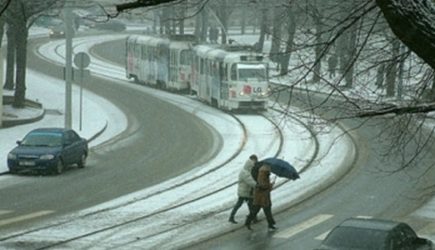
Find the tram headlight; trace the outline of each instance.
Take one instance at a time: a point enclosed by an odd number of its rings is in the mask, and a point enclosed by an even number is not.
[[[263,94],[261,95],[265,97],[270,95],[271,91],[270,87],[266,88],[261,94]]]

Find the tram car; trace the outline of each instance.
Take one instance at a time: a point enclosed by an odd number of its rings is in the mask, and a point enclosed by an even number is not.
[[[191,91],[198,96],[200,100],[204,101],[217,108],[230,111],[235,110],[239,110],[262,111],[267,109],[267,104],[269,91],[268,74],[268,64],[262,55],[253,51],[250,46],[233,46],[229,45],[225,46],[209,45],[196,45],[194,49]]]
[[[157,37],[145,35],[129,35],[126,40],[126,77],[129,79],[133,78],[137,83],[146,84],[166,90],[175,91],[187,91],[190,87],[192,52],[192,47],[196,38],[190,35],[180,35],[169,37]]]
[[[178,35],[167,37],[157,37],[146,35],[129,35],[126,40],[126,77],[129,79],[133,78],[137,83],[145,84],[166,90],[190,93],[197,96],[200,100],[220,109],[229,111],[238,110],[261,111],[267,109],[268,93],[269,88],[268,77],[268,64],[261,54],[254,52],[250,46],[237,46],[210,44],[197,45],[194,35]]]

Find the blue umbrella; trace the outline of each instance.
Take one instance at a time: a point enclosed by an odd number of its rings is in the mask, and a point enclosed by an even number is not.
[[[298,173],[294,167],[288,162],[277,158],[268,158],[261,161],[271,167],[271,172],[280,177],[285,177],[290,179],[293,180],[299,179],[300,177]]]

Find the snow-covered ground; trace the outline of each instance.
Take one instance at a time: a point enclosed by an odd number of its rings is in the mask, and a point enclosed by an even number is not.
[[[164,92],[151,91],[140,86],[129,84],[120,79],[119,83],[149,94],[153,94],[198,116],[206,121],[227,140],[223,148],[215,158],[202,166],[198,166],[190,172],[163,183],[70,215],[34,225],[33,228],[40,228],[45,225],[54,225],[60,222],[71,221],[58,226],[53,226],[9,240],[14,242],[23,241],[29,242],[60,241],[86,234],[91,230],[99,230],[122,221],[134,220],[152,212],[177,203],[193,194],[199,196],[219,187],[210,184],[210,179],[200,178],[196,181],[150,200],[145,198],[151,194],[160,192],[169,186],[176,186],[187,178],[223,161],[234,152],[235,148],[230,146],[242,138],[242,132],[234,128],[231,138],[225,134],[233,125],[226,115],[200,103],[193,99]],[[222,222],[227,220],[230,206],[236,200],[236,184],[224,191],[175,210],[151,221],[142,221],[112,230],[103,230],[98,234],[93,234],[79,241],[69,242],[71,249],[82,249],[90,246],[92,242],[98,242],[98,246],[92,244],[92,249],[105,249],[117,246],[142,249],[144,245],[168,249],[182,246],[187,242],[198,241],[213,234],[234,229],[237,225]],[[353,156],[354,151],[351,139],[341,135],[341,130],[332,126],[330,134],[319,134],[319,157],[315,159],[313,166],[301,175],[301,179],[294,182],[289,182],[273,191],[274,211],[282,209],[301,200],[334,181],[348,166],[348,162]],[[0,171],[6,171],[6,154],[24,134],[33,128],[45,126],[64,126],[64,113],[64,85],[62,81],[29,71],[27,75],[28,79],[27,97],[42,103],[46,109],[57,111],[46,114],[42,120],[34,123],[0,130],[0,155],[4,160],[0,165]],[[79,130],[78,109],[73,110],[73,128],[82,136],[87,138],[104,129],[104,133],[91,143],[91,147],[101,143],[124,130],[127,124],[124,115],[108,101],[84,90],[83,129]],[[287,120],[281,124],[285,139],[283,154],[279,156],[291,162],[299,169],[307,162],[314,148],[309,131],[303,125],[291,120]],[[275,146],[267,147],[263,145],[270,128],[260,126],[250,128],[245,149],[237,159],[223,169],[214,179],[222,180],[217,185],[226,185],[233,183],[239,169],[250,154],[255,152],[262,158],[269,156],[274,152]],[[178,230],[172,230],[166,233],[159,233],[164,222],[169,220],[175,223],[184,223],[191,218],[196,218],[205,214],[214,214]],[[240,221],[248,212],[242,207],[236,219]],[[79,100],[79,89],[74,87],[73,103]],[[23,113],[18,116],[34,115],[34,112],[27,110],[28,114]],[[14,176],[0,176],[0,183],[3,178],[14,178]],[[51,89],[50,96],[46,95],[45,89]],[[152,234],[160,235],[155,237],[143,237]],[[5,108],[5,112],[19,114]],[[55,60],[56,55],[47,55]],[[119,73],[112,78],[121,78]],[[278,177],[279,184],[285,182]],[[108,124],[117,126],[105,126]]]
[[[153,209],[148,206],[150,201],[142,198],[150,194],[172,185],[176,186],[194,173],[198,173],[225,160],[237,149],[228,145],[232,145],[243,137],[241,130],[232,130],[232,136],[225,136],[233,125],[227,115],[192,99],[168,93],[151,91],[136,85],[127,84],[125,85],[157,96],[198,116],[206,121],[221,134],[227,142],[217,156],[206,164],[178,177],[155,186],[74,214],[45,223],[52,224],[73,218],[73,222],[41,231],[12,239],[20,241],[24,238],[44,241],[43,237],[55,237],[59,240],[82,234],[84,228],[102,228],[106,225],[137,216],[138,211],[146,214],[179,201],[181,197],[194,193],[200,195],[218,187],[209,184],[209,178],[203,178],[174,190],[165,196],[153,199]],[[319,154],[312,167],[301,175],[301,179],[294,182],[289,182],[274,191],[274,210],[278,210],[302,199],[335,179],[337,174],[348,167],[348,160],[353,158],[353,143],[348,137],[340,136],[342,131],[338,128],[331,126],[331,133],[319,136]],[[64,126],[64,82],[32,71],[27,73],[27,97],[43,104],[50,112],[40,121],[30,124],[13,127],[0,130],[0,153],[4,160],[0,165],[2,171],[6,171],[6,155],[15,144],[16,140],[20,139],[30,130],[37,127],[54,126]],[[105,128],[104,133],[90,144],[94,146],[121,132],[126,126],[126,120],[123,114],[108,101],[84,90],[82,130],[79,130],[78,109],[73,109],[73,127],[81,136],[89,138]],[[308,162],[316,149],[308,130],[297,121],[287,120],[280,125],[284,135],[283,153],[278,156],[292,162],[299,170]],[[189,230],[174,230],[161,237],[151,239],[150,246],[166,244],[168,249],[189,241],[200,239],[224,230],[231,230],[234,225],[219,222],[226,220],[229,211],[224,210],[216,215],[189,226]],[[270,156],[276,151],[276,147],[263,142],[270,139],[267,135],[273,129],[261,125],[249,129],[248,138],[245,148],[237,159],[223,168],[214,179],[222,180],[215,185],[227,185],[235,182],[235,177],[243,163],[251,153],[256,153],[262,158]],[[177,221],[181,212],[186,218],[231,206],[236,198],[236,184],[215,195],[188,206],[183,206],[174,212],[165,216],[164,221],[170,216],[172,221]],[[132,239],[119,235],[110,237],[104,233],[95,235],[75,243],[79,248],[84,244],[97,240],[101,242],[101,250],[119,243],[121,238],[127,241]],[[132,237],[137,234],[152,234],[149,228],[137,223],[128,227],[124,232]],[[20,116],[35,115],[38,110],[27,110],[21,113],[10,110],[10,107],[5,107],[5,112]],[[73,102],[78,103],[80,90],[75,86],[73,90]],[[164,239],[172,234],[176,234],[178,240],[169,243]],[[126,244],[132,247],[137,243],[143,245],[143,239]],[[243,217],[246,212],[242,208],[238,214]],[[95,212],[100,211],[97,216],[84,216]],[[199,211],[190,208],[191,206],[203,208]],[[14,176],[1,176],[0,180],[6,178],[14,178]],[[284,183],[284,179],[278,177],[278,183]],[[46,93],[45,89],[50,89],[50,96]],[[126,84],[124,79],[120,84]],[[211,222],[214,226],[209,228]],[[105,126],[108,124],[117,126]],[[246,122],[251,118],[247,117]],[[105,220],[101,221],[102,216]]]
[[[257,152],[261,158],[269,156],[275,152],[277,146],[263,145],[272,129],[261,125],[249,129],[249,135],[245,149],[235,162],[227,166],[215,177],[199,179],[192,183],[180,187],[149,200],[143,198],[165,189],[169,186],[176,186],[187,178],[200,174],[209,168],[227,159],[237,148],[232,146],[227,146],[211,161],[181,176],[155,186],[71,215],[33,226],[39,228],[47,223],[51,225],[64,221],[72,221],[60,226],[55,226],[16,238],[10,241],[43,241],[53,237],[60,241],[81,235],[89,229],[104,229],[107,225],[133,219],[190,198],[195,194],[199,196],[212,190],[234,182],[238,171],[251,152]],[[109,230],[69,244],[74,248],[82,248],[92,242],[99,241],[98,247],[92,249],[104,249],[121,245],[128,248],[146,244],[150,246],[162,246],[166,249],[177,247],[194,240],[199,240],[225,230],[232,230],[235,226],[221,221],[226,221],[229,212],[224,207],[230,207],[236,198],[236,184],[224,191],[198,201],[188,206],[183,206],[161,217],[149,221],[129,224],[128,227],[115,234]],[[336,174],[348,167],[347,162],[353,155],[352,142],[346,137],[340,137],[337,143],[336,138],[342,131],[332,127],[332,133],[319,137],[321,158],[295,182],[290,182],[273,191],[275,211],[299,201],[335,179]],[[223,137],[227,142],[223,145],[232,145],[243,137],[241,132],[226,115],[192,99],[163,92],[150,91],[140,86],[130,85],[141,91],[152,93],[196,115],[209,122]],[[282,157],[292,162],[299,169],[307,162],[315,149],[308,130],[296,122],[287,121],[281,125],[284,132],[285,142]],[[123,115],[112,105],[112,109],[107,109],[107,101],[85,92],[84,96],[94,101],[87,100],[84,106],[92,109],[94,114],[104,110],[96,119],[84,118],[84,128],[95,128],[95,130],[82,130],[81,135],[90,136],[105,126],[106,122],[123,119]],[[206,213],[212,213],[221,210],[221,212],[179,230],[175,230],[154,238],[141,240],[139,236],[157,234],[167,220],[177,223],[183,223],[190,218],[194,218]],[[49,116],[33,126],[57,125],[62,126],[64,116]],[[44,99],[43,90],[38,97],[40,102],[46,102],[63,113],[62,98],[56,98],[59,103],[51,99]],[[117,130],[104,132],[103,137],[107,138],[121,131],[124,126],[119,126]],[[61,93],[63,92],[62,84],[48,85]],[[242,220],[247,211],[243,207],[238,214],[238,220]],[[9,130],[24,133],[20,126]],[[0,139],[9,134],[0,129]],[[176,240],[169,242],[165,239],[177,235]],[[210,186],[210,179],[222,181]],[[56,81],[39,75],[45,82]],[[77,116],[74,116],[74,127],[77,127]],[[39,76],[34,72],[30,72],[29,77]],[[229,130],[233,132],[231,137],[225,135]],[[33,125],[25,125],[27,131]],[[4,176],[0,178],[15,178],[12,176]],[[280,177],[278,182],[284,182]],[[328,151],[333,153],[325,155]],[[31,90],[29,85],[29,95]]]

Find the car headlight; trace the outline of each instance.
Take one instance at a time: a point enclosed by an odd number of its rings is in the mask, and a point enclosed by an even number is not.
[[[7,159],[10,160],[16,160],[17,158],[16,154],[10,153],[7,155]]]
[[[51,160],[55,158],[55,156],[51,154],[47,154],[45,155],[41,155],[40,158],[42,160]]]

